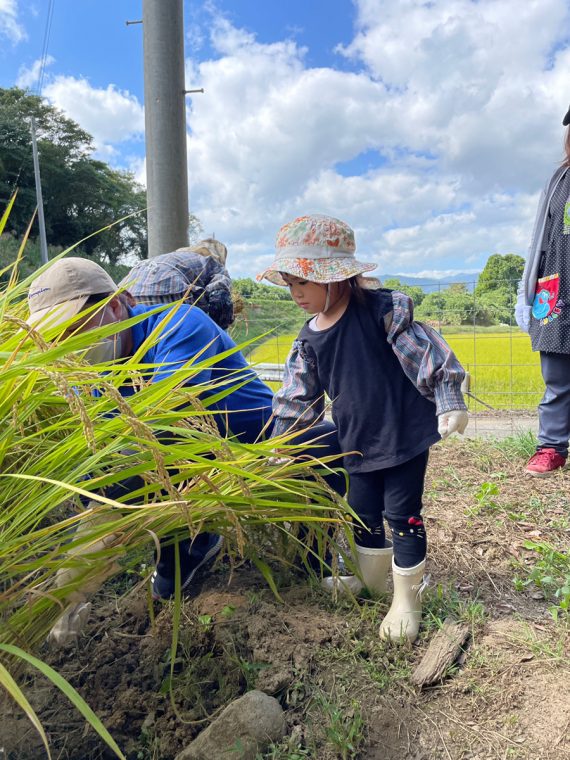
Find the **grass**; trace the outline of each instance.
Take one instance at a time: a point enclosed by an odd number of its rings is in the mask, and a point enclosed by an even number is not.
[[[478,328],[468,333],[451,331],[444,332],[444,336],[471,377],[470,392],[486,405],[496,409],[534,409],[542,397],[544,386],[541,374],[538,354],[532,352],[529,337],[518,330],[501,331]],[[290,332],[268,338],[252,350],[250,360],[255,363],[284,363],[293,341],[298,334]],[[470,397],[469,406],[471,411],[481,411],[488,408]]]

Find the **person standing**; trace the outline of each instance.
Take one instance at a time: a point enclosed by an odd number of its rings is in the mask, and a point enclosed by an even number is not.
[[[356,560],[364,583],[371,591],[385,592],[387,576],[391,567],[395,589],[392,605],[381,626],[380,637],[393,641],[416,639],[420,625],[427,541],[421,509],[429,447],[456,431],[462,433],[467,425],[467,413],[460,387],[465,373],[445,341],[433,329],[414,320],[412,299],[402,293],[371,285],[362,275],[376,266],[355,260],[355,234],[348,224],[332,217],[316,214],[299,217],[278,230],[275,261],[258,278],[289,287],[294,302],[312,317],[305,323],[287,359],[282,387],[275,395],[273,436],[311,426],[323,417],[325,392],[332,402],[332,415],[349,479],[348,502],[363,524],[355,527]],[[340,583],[356,593],[362,586],[354,575],[323,579],[326,588]],[[384,517],[392,530],[392,544],[385,536]]]
[[[532,477],[547,477],[564,467],[567,460],[570,434],[570,107],[561,123],[566,127],[565,144],[565,159],[552,175],[541,194],[529,250],[522,279],[519,285],[515,315],[518,326],[530,335],[533,350],[540,353],[541,372],[545,385],[545,393],[538,407],[539,425],[537,449],[526,465],[525,472]]]

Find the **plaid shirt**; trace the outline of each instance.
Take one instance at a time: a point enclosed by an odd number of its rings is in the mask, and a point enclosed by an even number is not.
[[[405,374],[423,396],[434,402],[437,415],[454,410],[467,410],[460,387],[466,374],[451,349],[439,333],[429,326],[413,320],[413,301],[403,293],[392,291],[393,310],[384,319],[388,342],[391,346]],[[296,340],[286,362],[282,388],[274,395],[273,410],[275,421],[271,436],[283,434],[291,427],[304,428],[319,420],[324,414],[324,391],[320,384],[315,360],[306,350],[301,341]]]
[[[234,321],[233,304],[231,293],[231,279],[225,267],[213,257],[185,251],[176,251],[138,262],[121,283],[121,287],[126,287],[139,303],[148,305],[178,301],[185,296],[187,302],[194,303],[209,315],[221,328],[226,329]]]

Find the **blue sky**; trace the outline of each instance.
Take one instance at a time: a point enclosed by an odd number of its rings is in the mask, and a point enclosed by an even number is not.
[[[570,99],[567,75],[570,65],[568,0],[478,0],[440,0],[428,3],[423,0],[238,0],[196,0],[185,4],[187,86],[206,89],[187,103],[190,206],[208,234],[212,231],[230,247],[230,268],[235,275],[254,275],[270,258],[276,229],[299,213],[323,212],[344,218],[355,227],[360,257],[378,263],[380,272],[402,272],[436,276],[446,272],[477,271],[491,253],[526,252],[538,191],[561,157],[563,134],[561,120]],[[55,0],[42,95],[94,135],[97,156],[145,181],[142,58],[142,27],[124,24],[142,17],[142,0]],[[35,90],[49,0],[0,0],[0,87],[19,85]]]

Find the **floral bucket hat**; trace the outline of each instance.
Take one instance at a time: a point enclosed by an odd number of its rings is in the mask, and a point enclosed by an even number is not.
[[[311,282],[326,283],[345,280],[376,268],[376,264],[358,262],[355,257],[356,246],[354,232],[348,224],[336,218],[318,214],[299,217],[279,229],[276,240],[276,257],[272,264],[263,272],[256,277],[258,281],[264,278],[275,284],[284,286],[287,284],[280,274],[280,271]]]

